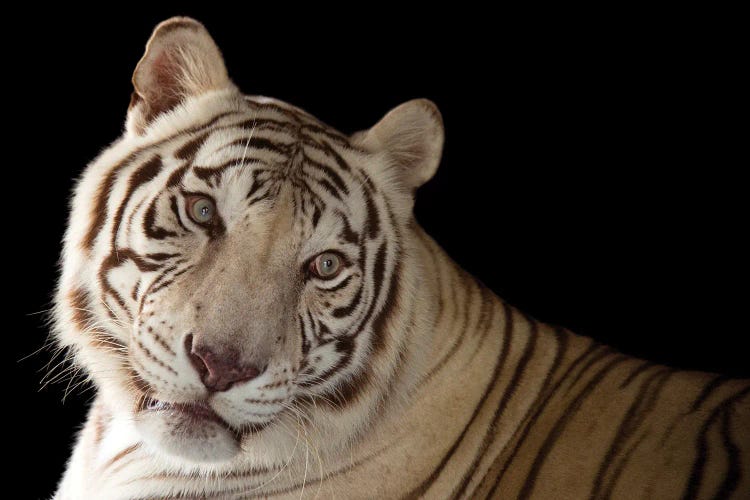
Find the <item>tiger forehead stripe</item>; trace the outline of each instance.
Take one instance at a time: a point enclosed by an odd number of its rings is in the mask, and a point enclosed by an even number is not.
[[[289,109],[285,109],[275,104],[260,104],[247,100],[259,110],[272,110],[280,113],[287,119],[281,120],[256,116],[233,123],[221,123],[228,117],[242,116],[241,112],[221,112],[204,123],[173,134],[156,142],[144,146],[133,152],[112,168],[99,187],[95,208],[92,212],[92,223],[82,243],[84,249],[90,250],[104,224],[107,212],[108,198],[121,171],[130,167],[144,151],[155,150],[184,136],[205,131],[204,133],[187,142],[174,153],[175,158],[182,160],[191,160],[208,137],[212,134],[234,128],[254,130],[259,127],[276,126],[278,131],[294,130],[296,134],[304,136],[306,143],[312,146],[318,146],[334,158],[339,167],[348,170],[349,166],[338,153],[333,152],[327,141],[332,141],[341,146],[352,148],[342,135],[323,125],[310,116]],[[247,147],[283,152],[283,148],[268,139],[251,136],[247,141]],[[341,188],[342,183],[335,183]]]
[[[110,194],[120,172],[129,166],[138,155],[144,151],[158,147],[180,137],[184,134],[196,132],[207,129],[222,119],[234,113],[231,112],[222,112],[205,123],[190,128],[190,129],[176,132],[169,136],[154,143],[139,147],[110,169],[103,181],[99,184],[91,210],[91,222],[88,230],[81,243],[82,247],[85,251],[90,252],[97,237],[101,231],[107,219],[107,208]]]
[[[243,152],[240,157],[232,157],[217,165],[210,166],[194,165],[192,169],[193,173],[214,187],[223,174],[229,170],[245,165],[258,165],[264,167],[273,179],[285,179],[293,175],[292,170],[310,168],[324,177],[315,181],[330,194],[341,200],[341,193],[345,196],[350,194],[346,182],[336,170],[327,164],[315,158],[306,148],[312,148],[317,156],[329,159],[331,164],[347,171],[352,170],[341,155],[335,152],[328,142],[318,142],[306,134],[306,127],[293,123],[285,123],[282,129],[290,139],[275,141],[268,137],[259,137],[257,127],[265,121],[255,118],[253,127],[246,137],[238,137],[218,148],[217,152],[227,148],[236,147]],[[271,152],[279,156],[273,162],[248,154],[248,151],[261,150]],[[258,190],[260,185],[254,184],[248,196]],[[307,184],[307,180],[298,180],[295,185]],[[253,175],[257,176],[264,169],[257,169]],[[243,129],[247,123],[243,123]]]
[[[512,307],[455,263],[421,227],[413,215],[415,192],[437,172],[443,145],[443,121],[434,103],[420,98],[397,106],[369,129],[345,136],[299,108],[270,98],[243,95],[229,79],[220,51],[202,24],[189,18],[173,18],[158,26],[133,74],[133,94],[123,136],[86,168],[76,189],[64,245],[55,311],[55,338],[97,390],[89,416],[54,498],[61,500],[112,498],[185,499],[342,497],[347,498],[741,498],[750,488],[750,382],[671,368],[633,358],[568,331],[541,323]],[[508,242],[514,239],[499,216],[486,218]]]
[[[159,155],[154,155],[135,171],[129,179],[125,200],[129,200],[132,194],[141,186],[153,180],[161,171],[163,164]],[[122,218],[126,207],[127,201],[120,204],[113,220],[114,229],[112,232],[112,240],[111,244],[112,248],[116,248],[116,239]]]

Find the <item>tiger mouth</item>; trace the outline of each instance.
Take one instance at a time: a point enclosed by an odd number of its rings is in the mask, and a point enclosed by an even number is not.
[[[142,401],[140,410],[147,412],[167,412],[184,418],[192,423],[214,422],[230,430],[233,428],[215,412],[207,402],[203,401],[197,401],[189,403],[171,403],[147,397]]]
[[[182,426],[188,429],[195,429],[204,427],[208,424],[213,423],[228,431],[239,443],[244,435],[258,432],[268,425],[268,423],[249,424],[241,429],[235,428],[225,420],[205,401],[196,401],[185,403],[173,403],[159,400],[149,397],[144,397],[139,406],[139,411],[150,414],[162,414],[180,422]]]

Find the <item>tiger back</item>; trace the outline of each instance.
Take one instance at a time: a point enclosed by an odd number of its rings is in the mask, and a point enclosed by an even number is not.
[[[675,369],[628,357],[589,339],[538,322],[516,310],[455,264],[419,226],[412,213],[415,190],[435,174],[443,148],[443,124],[435,104],[422,99],[401,104],[368,130],[345,136],[294,106],[269,98],[243,95],[229,79],[219,50],[200,22],[174,17],[157,26],[133,75],[134,91],[123,135],[87,167],[76,188],[63,253],[63,266],[56,297],[56,337],[90,376],[97,392],[55,499],[266,498],[747,498],[750,484],[750,382]]]

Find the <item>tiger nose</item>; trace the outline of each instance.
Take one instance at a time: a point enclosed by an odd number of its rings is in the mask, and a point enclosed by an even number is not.
[[[192,335],[188,335],[185,342],[185,346],[192,364],[196,368],[205,387],[211,392],[224,392],[237,383],[248,381],[257,377],[261,371],[258,367],[252,364],[240,362],[240,352],[235,349],[226,349],[219,351],[201,343],[195,343]]]

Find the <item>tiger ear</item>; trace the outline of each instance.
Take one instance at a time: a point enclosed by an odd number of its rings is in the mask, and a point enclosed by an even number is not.
[[[407,189],[414,190],[432,178],[438,167],[441,157],[444,139],[444,129],[441,115],[437,107],[432,101],[425,99],[415,99],[402,104],[390,111],[373,127],[352,137],[352,141],[372,152],[384,152],[391,158],[401,180]]]
[[[196,20],[186,17],[173,17],[159,24],[148,41],[144,55],[137,65],[132,78],[134,88],[129,109],[126,129],[139,135],[160,115],[173,109],[190,96],[194,96],[213,90],[232,87],[220,51],[204,26]]]

